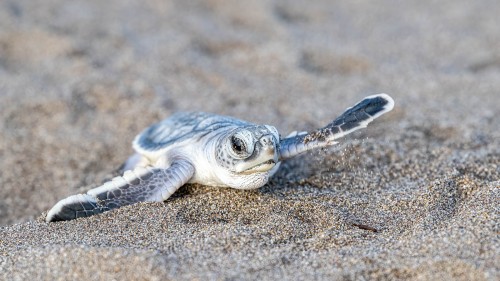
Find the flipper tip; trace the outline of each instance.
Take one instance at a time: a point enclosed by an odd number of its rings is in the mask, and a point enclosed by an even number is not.
[[[387,94],[385,93],[382,93],[378,94],[365,97],[365,99],[373,99],[380,98],[386,101],[386,103],[383,107],[383,110],[381,111],[380,112],[378,116],[379,116],[390,111],[394,108],[395,103],[393,98]]]
[[[95,198],[89,195],[85,194],[77,194],[64,199],[60,201],[49,210],[46,217],[46,222],[52,222],[66,220],[70,220],[75,219],[79,217],[86,217],[88,212],[94,212],[99,209],[97,202]]]

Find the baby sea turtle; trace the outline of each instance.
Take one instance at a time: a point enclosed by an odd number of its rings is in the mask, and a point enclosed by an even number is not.
[[[347,110],[327,126],[311,133],[293,133],[284,138],[280,137],[276,128],[269,125],[257,125],[230,117],[198,112],[186,113],[178,113],[146,129],[133,140],[133,147],[136,153],[125,162],[123,175],[113,179],[96,188],[90,190],[85,194],[74,195],[60,201],[49,211],[46,218],[47,222],[72,219],[89,216],[138,202],[147,201],[163,201],[170,197],[177,189],[186,183],[199,183],[204,185],[230,187],[238,189],[254,189],[263,186],[278,169],[282,161],[312,149],[330,146],[336,144],[336,140],[354,131],[365,127],[376,118],[393,109],[394,103],[393,99],[384,93],[367,97]]]

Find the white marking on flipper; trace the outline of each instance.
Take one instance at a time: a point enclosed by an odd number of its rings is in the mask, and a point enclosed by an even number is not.
[[[100,186],[95,188],[88,191],[87,194],[92,196],[95,197],[99,194],[112,190],[115,188],[112,182],[113,181],[109,181]]]
[[[113,178],[112,181],[116,188],[118,188],[126,185],[129,183],[121,176],[120,176]]]
[[[125,181],[129,184],[134,180],[138,178],[134,172],[129,170],[127,171],[125,171],[122,177],[123,177]]]

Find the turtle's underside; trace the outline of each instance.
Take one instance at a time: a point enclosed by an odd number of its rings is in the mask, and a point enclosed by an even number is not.
[[[293,133],[282,139],[275,127],[267,125],[257,125],[230,117],[198,112],[188,113],[178,113],[160,122],[149,127],[136,137],[132,145],[136,153],[125,162],[123,175],[83,194],[74,195],[60,201],[49,211],[46,218],[47,222],[73,219],[101,213],[112,209],[142,201],[164,201],[185,183],[197,183],[214,186],[223,186],[241,189],[252,189],[262,187],[278,169],[282,161],[312,149],[330,146],[336,144],[336,140],[358,129],[366,127],[372,120],[393,109],[394,100],[385,93],[367,97],[347,110],[328,125],[311,133]]]

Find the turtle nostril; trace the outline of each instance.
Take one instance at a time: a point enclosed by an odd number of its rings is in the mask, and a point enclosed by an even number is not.
[[[265,136],[264,136],[260,138],[260,143],[264,146],[274,146],[274,144],[273,137],[269,135]]]
[[[274,155],[276,151],[275,143],[274,141],[274,137],[270,135],[268,135],[261,137],[259,140],[265,152],[270,155]]]
[[[271,146],[268,151],[270,152],[268,153],[274,155],[275,153],[275,147],[273,146]]]

